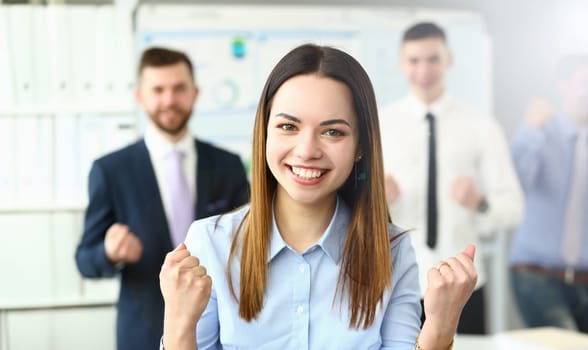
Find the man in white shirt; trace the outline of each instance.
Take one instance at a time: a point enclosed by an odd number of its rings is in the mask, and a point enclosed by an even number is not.
[[[408,96],[382,109],[380,115],[386,173],[386,190],[392,218],[400,226],[414,229],[411,235],[419,266],[424,267],[431,266],[469,242],[479,243],[479,235],[513,229],[521,218],[523,204],[522,193],[513,168],[507,143],[501,129],[494,119],[483,115],[460,102],[446,92],[443,78],[453,62],[444,31],[434,23],[424,22],[412,26],[405,31],[401,48],[400,67],[409,82],[411,90]],[[478,283],[476,290],[464,308],[458,329],[458,333],[485,334],[484,289],[486,275],[482,259],[477,259]],[[419,278],[423,293],[426,288],[426,268],[421,268]]]

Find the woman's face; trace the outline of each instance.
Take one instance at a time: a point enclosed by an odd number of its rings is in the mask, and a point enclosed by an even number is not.
[[[274,96],[267,127],[266,154],[267,164],[278,183],[277,194],[278,198],[285,195],[293,201],[301,204],[310,205],[321,204],[334,199],[337,191],[345,182],[352,170],[357,157],[358,133],[357,118],[353,108],[351,92],[345,84],[332,79],[313,74],[294,76],[283,83]]]

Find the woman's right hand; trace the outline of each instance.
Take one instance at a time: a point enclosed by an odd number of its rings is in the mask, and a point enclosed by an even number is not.
[[[206,268],[201,265],[197,257],[191,256],[184,243],[183,243],[167,254],[159,275],[161,291],[164,299],[165,307],[164,332],[164,337],[171,335],[170,333],[178,335],[190,335],[194,334],[197,324],[208,303],[211,294],[212,280],[207,274]]]

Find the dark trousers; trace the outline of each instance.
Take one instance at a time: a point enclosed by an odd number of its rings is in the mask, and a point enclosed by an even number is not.
[[[486,334],[485,309],[484,287],[482,287],[475,291],[474,291],[470,298],[464,307],[458,324],[457,333],[462,334]],[[421,298],[421,307],[424,309],[421,317],[421,322],[424,323],[425,319],[425,314],[423,301]]]
[[[511,282],[518,307],[521,315],[527,326],[532,327],[544,327],[549,326],[581,331],[588,334],[588,283],[567,283],[563,280],[554,276],[535,271],[522,269],[523,270],[511,270]]]

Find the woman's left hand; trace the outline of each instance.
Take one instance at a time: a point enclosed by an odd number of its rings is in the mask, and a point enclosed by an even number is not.
[[[477,281],[477,273],[473,261],[475,254],[475,245],[470,244],[464,251],[439,263],[428,271],[428,284],[424,299],[424,305],[426,320],[423,326],[423,330],[425,334],[421,334],[421,344],[430,341],[422,338],[427,334],[439,340],[449,340],[453,339],[462,310],[472,293]]]

